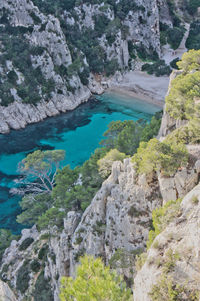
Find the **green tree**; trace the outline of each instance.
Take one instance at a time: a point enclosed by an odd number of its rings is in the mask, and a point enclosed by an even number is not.
[[[166,108],[170,115],[171,116],[176,119],[185,120],[193,119],[199,111],[199,105],[196,100],[200,97],[200,70],[192,73],[179,75],[172,81],[171,88],[169,94],[166,98]],[[190,70],[190,67],[185,66],[186,70]],[[196,66],[195,62],[192,66]]]
[[[72,300],[81,301],[126,301],[132,300],[131,291],[126,288],[126,284],[123,282],[122,277],[118,275],[115,271],[110,270],[110,268],[105,266],[100,258],[95,259],[92,257],[86,256],[81,259],[81,265],[77,269],[77,274],[75,279],[63,277],[61,281],[61,290],[60,297],[61,301],[68,301]]]
[[[50,194],[44,193],[36,195],[34,195],[30,194],[25,196],[20,203],[20,205],[22,209],[23,210],[21,214],[17,216],[17,222],[26,225],[32,225],[37,223],[39,217],[49,209],[50,209],[53,203],[53,200]]]
[[[104,133],[105,139],[99,143],[108,149],[112,149],[115,148],[119,150],[119,151],[128,154],[126,155],[131,155],[136,151],[138,146],[139,146],[140,138],[143,129],[146,123],[144,120],[142,120],[135,122],[131,120],[125,121],[115,121],[111,122],[108,126],[108,130]]]
[[[184,73],[187,73],[194,70],[199,70],[200,72],[200,50],[189,50],[189,51],[184,53],[181,60],[178,62],[177,63],[179,69],[184,71]]]
[[[20,162],[18,166],[20,173],[25,176],[21,183],[25,185],[22,191],[36,194],[45,192],[50,193],[55,185],[55,177],[58,170],[60,166],[61,161],[63,161],[65,156],[65,151],[61,150],[47,151],[43,152],[38,150],[28,155],[28,156]]]
[[[66,215],[64,210],[59,208],[58,208],[53,207],[49,209],[44,213],[40,216],[38,218],[37,225],[41,231],[41,229],[45,229],[49,227],[57,226],[57,227],[62,229],[63,227],[63,220]]]
[[[174,174],[179,167],[186,165],[188,158],[188,153],[185,145],[168,143],[168,141],[160,142],[155,138],[147,142],[141,142],[137,152],[133,157],[132,160],[136,165],[138,173],[143,173],[148,174],[154,171],[161,171],[163,174],[168,176]]]
[[[144,141],[146,142],[153,138],[157,136],[160,128],[162,115],[162,110],[161,112],[157,112],[152,118],[150,123],[145,125],[145,127],[144,127],[140,137],[140,141]]]
[[[72,189],[75,186],[79,176],[80,171],[79,168],[75,168],[74,170],[71,169],[69,165],[68,165],[63,168],[64,169],[59,170],[55,178],[55,182],[56,184],[54,188],[53,187],[52,195],[53,199],[57,201],[61,200],[61,201],[65,199],[66,197],[66,191],[68,191]]]

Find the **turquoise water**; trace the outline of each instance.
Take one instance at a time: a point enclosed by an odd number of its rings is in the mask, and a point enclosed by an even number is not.
[[[111,121],[122,120],[137,120],[142,118],[149,121],[151,117],[159,108],[149,104],[145,104],[140,101],[117,95],[107,93],[90,100],[89,102],[80,106],[75,110],[46,120],[37,124],[30,125],[19,131],[12,131],[7,135],[0,135],[0,228],[6,228],[11,229],[13,233],[17,233],[24,227],[16,223],[16,217],[20,212],[19,202],[21,196],[12,195],[9,190],[16,185],[15,180],[19,179],[19,175],[17,167],[19,162],[29,153],[37,149],[45,150],[62,149],[66,150],[66,158],[62,165],[70,164],[72,168],[81,164],[90,157],[91,153],[99,146],[99,142],[103,137],[102,135]]]

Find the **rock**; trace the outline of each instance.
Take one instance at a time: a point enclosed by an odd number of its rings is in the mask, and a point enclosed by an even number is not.
[[[11,290],[7,284],[1,281],[0,282],[0,300],[3,301],[17,301],[17,300],[14,295],[14,294]]]
[[[196,160],[195,167],[195,168],[198,174],[200,174],[200,160],[198,160],[197,162]]]
[[[168,178],[159,176],[159,183],[161,194],[163,199],[163,203],[165,203],[171,200],[175,200],[177,199],[177,195],[176,191],[175,182],[174,178]]]
[[[58,70],[72,65],[72,58],[67,37],[64,33],[59,20],[70,26],[75,26],[80,29],[80,33],[86,28],[95,29],[95,25],[94,18],[103,16],[114,25],[116,20],[116,16],[112,6],[106,6],[103,2],[99,4],[94,4],[86,3],[82,4],[76,3],[73,12],[64,10],[59,19],[55,16],[42,13],[37,6],[34,5],[32,1],[24,0],[20,0],[16,2],[6,0],[0,2],[0,9],[6,11],[8,16],[8,21],[13,28],[25,28],[24,39],[31,47],[35,47],[44,50],[37,54],[31,53],[31,61],[33,69],[40,68],[43,77],[47,80],[52,80],[55,84],[54,90],[47,96],[45,93],[42,84],[38,86],[41,99],[36,105],[32,105],[23,103],[23,99],[19,96],[16,87],[10,89],[15,101],[6,107],[0,106],[0,133],[6,134],[11,129],[19,129],[23,128],[28,124],[41,121],[45,118],[76,108],[80,104],[88,100],[92,93],[97,94],[101,94],[109,85],[110,80],[103,75],[99,77],[90,73],[88,86],[83,86],[77,71],[70,78]],[[168,12],[168,6],[165,0],[154,0],[150,1],[144,0],[136,0],[135,3],[138,8],[129,11],[127,15],[121,21],[121,27],[117,26],[114,34],[115,40],[110,42],[107,36],[104,32],[99,34],[97,38],[106,58],[110,61],[113,60],[117,61],[122,72],[128,67],[129,63],[134,64],[139,64],[141,69],[141,62],[130,60],[128,42],[138,45],[143,44],[145,48],[155,50],[160,56],[159,11],[165,18],[165,23],[171,23],[171,18]],[[15,65],[10,59],[6,63],[7,70],[0,66],[0,77],[5,78],[9,71],[15,71],[18,77],[17,84],[21,84],[26,80],[25,76]],[[79,50],[82,57],[84,66],[88,67],[87,59],[85,54]],[[120,80],[118,71],[116,77]],[[101,82],[108,83],[102,86]],[[76,46],[74,51],[77,51]]]
[[[181,204],[182,212],[181,216],[179,217],[180,223],[176,220],[169,224],[163,232],[156,237],[154,244],[158,244],[158,248],[151,247],[148,252],[146,261],[141,269],[137,274],[134,280],[134,301],[150,301],[152,300],[149,294],[156,283],[162,278],[163,272],[163,263],[168,260],[167,254],[179,254],[176,258],[173,268],[168,270],[167,277],[171,277],[173,284],[173,289],[177,283],[177,285],[182,286],[186,284],[184,288],[194,294],[195,290],[199,291],[200,285],[200,272],[198,268],[200,260],[200,237],[199,233],[200,213],[200,201],[195,203],[195,205],[192,200],[193,196],[197,197],[200,200],[200,184],[199,184],[185,196]],[[182,300],[190,300],[184,293],[185,298]]]

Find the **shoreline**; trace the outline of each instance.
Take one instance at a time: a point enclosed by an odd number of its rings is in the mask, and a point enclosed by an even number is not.
[[[27,125],[40,122],[47,118],[55,116],[68,111],[75,110],[80,104],[88,101],[92,95],[98,94],[102,94],[106,92],[120,95],[132,98],[142,102],[140,103],[148,103],[163,109],[165,102],[164,100],[168,90],[169,81],[169,77],[156,77],[152,75],[149,75],[144,72],[138,71],[130,71],[122,75],[118,71],[114,77],[109,80],[105,78],[105,82],[97,83],[91,88],[87,87],[84,91],[86,93],[76,95],[76,99],[74,102],[70,99],[67,101],[58,100],[54,103],[51,99],[47,104],[43,101],[35,105],[16,102],[11,104],[7,107],[0,107],[0,134],[6,134],[10,132],[10,130],[19,130],[25,128]]]
[[[149,75],[145,72],[139,71],[129,71],[122,76],[113,80],[109,81],[109,86],[105,92],[109,92],[119,94],[140,100],[140,101],[158,106],[159,108],[163,108],[165,103],[165,97],[167,93],[169,85],[169,81],[170,77],[165,76],[157,77],[153,75]]]
[[[164,108],[163,107],[165,103],[164,101],[160,101],[154,98],[153,96],[151,97],[145,93],[145,89],[144,92],[144,93],[139,92],[132,88],[133,89],[129,88],[120,86],[113,86],[109,88],[103,93],[111,93],[124,96],[127,96],[131,98],[134,98],[142,102],[154,105],[160,108]]]

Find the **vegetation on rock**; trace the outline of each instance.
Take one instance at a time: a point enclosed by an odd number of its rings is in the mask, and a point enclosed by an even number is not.
[[[104,157],[100,159],[97,163],[99,167],[99,171],[100,175],[104,178],[106,178],[111,174],[112,166],[113,162],[116,161],[124,161],[122,160],[126,158],[126,155],[123,153],[122,153],[115,149],[113,149],[109,151]]]
[[[86,256],[80,259],[81,264],[78,266],[77,271],[76,277],[75,279],[63,277],[61,281],[61,290],[60,297],[61,301],[70,300],[85,301],[94,300],[125,301],[132,300],[131,292],[129,288],[128,290],[121,276],[117,275],[115,271],[110,270],[110,268],[105,266],[100,258],[95,259],[92,257]]]
[[[172,175],[176,172],[178,168],[187,164],[188,158],[188,154],[187,150],[185,146],[181,144],[173,144],[166,142],[161,142],[155,138],[147,142],[141,142],[136,154],[133,156],[132,161],[134,163],[138,173],[142,173],[147,174],[151,173],[155,171],[160,171],[166,176]]]

